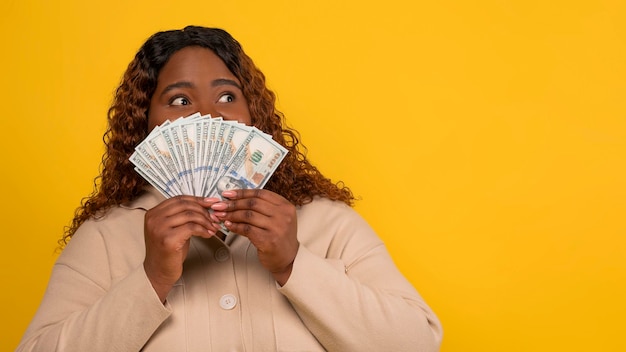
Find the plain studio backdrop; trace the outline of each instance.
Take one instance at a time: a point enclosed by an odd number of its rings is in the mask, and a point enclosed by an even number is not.
[[[2,55],[2,113],[0,133],[3,244],[0,255],[4,325],[0,334],[0,351],[13,350],[36,310],[44,292],[60,238],[81,199],[92,191],[94,177],[98,174],[107,109],[126,66],[147,37],[158,30],[181,28],[188,24],[221,27],[232,33],[264,72],[291,126],[299,130],[313,162],[331,179],[344,181],[360,199],[355,207],[380,234],[399,267],[440,317],[445,331],[442,351],[623,351],[626,286],[626,159],[626,6],[623,1],[597,0],[580,1],[498,0],[470,1],[250,1],[14,1],[0,4]]]

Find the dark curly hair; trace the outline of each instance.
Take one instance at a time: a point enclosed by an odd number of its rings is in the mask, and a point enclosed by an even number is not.
[[[340,201],[352,206],[355,199],[351,191],[341,182],[333,183],[306,159],[306,149],[299,141],[298,132],[286,126],[283,114],[275,108],[275,94],[266,87],[265,76],[255,65],[250,57],[245,54],[240,44],[228,33],[221,29],[189,26],[181,30],[157,32],[145,42],[129,65],[115,94],[113,102],[108,112],[108,127],[104,135],[105,150],[101,165],[101,173],[94,181],[94,192],[82,201],[71,224],[60,241],[61,247],[68,242],[80,225],[89,219],[101,217],[111,207],[125,203],[138,197],[147,183],[135,170],[129,159],[135,148],[148,134],[147,112],[151,98],[155,91],[160,70],[174,53],[188,46],[198,46],[209,49],[222,59],[228,68],[242,83],[243,93],[248,102],[253,125],[269,134],[289,151],[287,155],[265,187],[283,196],[296,206],[311,202],[314,196],[318,196]]]

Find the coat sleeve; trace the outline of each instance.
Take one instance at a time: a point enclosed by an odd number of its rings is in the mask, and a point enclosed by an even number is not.
[[[163,305],[154,291],[141,264],[121,278],[112,278],[106,247],[97,227],[91,222],[86,222],[77,232],[60,256],[53,268],[50,280],[39,309],[25,333],[16,351],[20,352],[33,351],[126,351],[139,351],[154,332],[172,312],[167,305]]]
[[[365,221],[355,212],[349,208],[338,211],[332,210],[328,216],[317,216],[314,223],[305,223],[302,227],[311,226],[315,230],[305,237],[328,238],[326,246],[317,246],[318,241],[302,239],[289,280],[279,291],[288,299],[304,323],[328,351],[438,351],[442,337],[442,329],[439,320],[413,287],[397,269],[384,245]]]

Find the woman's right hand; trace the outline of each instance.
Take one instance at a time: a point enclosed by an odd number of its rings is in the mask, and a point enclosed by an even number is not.
[[[144,269],[152,285],[162,302],[165,302],[166,297],[176,281],[182,276],[183,263],[188,253],[190,237],[195,236],[207,238],[215,235],[218,230],[217,219],[213,219],[207,208],[221,199],[215,198],[206,198],[190,196],[177,196],[166,200],[146,212],[144,226],[144,231],[146,250],[146,256],[144,262]]]

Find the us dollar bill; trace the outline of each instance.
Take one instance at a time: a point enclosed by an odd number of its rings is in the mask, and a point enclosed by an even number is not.
[[[173,121],[168,120],[153,129],[137,147],[129,159],[134,166],[137,173],[167,198],[185,194],[199,196],[219,196],[223,190],[237,188],[262,188],[276,169],[287,153],[286,149],[266,134],[256,128],[244,125],[238,122],[196,113]]]
[[[230,161],[216,177],[215,183],[210,193],[210,196],[221,197],[221,193],[226,190],[237,188],[244,189],[252,189],[263,188],[271,176],[287,154],[287,150],[281,145],[272,140],[268,135],[253,127],[250,132],[234,154]]]

